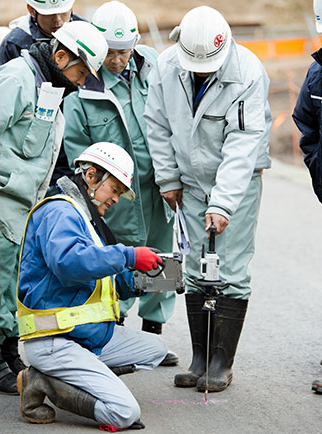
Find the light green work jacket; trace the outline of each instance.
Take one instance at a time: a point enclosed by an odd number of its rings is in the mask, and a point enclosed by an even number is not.
[[[38,97],[38,90],[45,79],[36,61],[33,61],[26,50],[22,50],[22,57],[14,59],[0,67],[0,92],[1,96],[0,111],[0,229],[7,238],[16,244],[20,244],[22,237],[28,213],[38,201],[42,200],[46,192],[58,153],[63,134],[64,118],[59,110],[55,120],[51,122],[35,118],[35,110]]]
[[[64,139],[64,147],[70,166],[73,167],[73,160],[80,155],[85,148],[94,143],[102,141],[113,142],[123,147],[133,158],[135,166],[132,188],[136,191],[136,198],[134,202],[121,198],[118,205],[109,210],[105,218],[108,225],[112,230],[118,242],[128,245],[139,245],[145,244],[147,238],[142,201],[144,195],[144,207],[153,206],[152,199],[152,190],[159,190],[154,181],[154,171],[147,141],[146,125],[143,116],[148,89],[148,76],[158,55],[154,49],[144,46],[138,46],[130,62],[131,79],[130,92],[128,84],[120,77],[102,68],[102,77],[105,89],[103,89],[103,83],[95,82],[80,90],[78,94],[68,96],[64,102],[64,113],[66,120],[66,125]],[[155,199],[163,203],[162,208],[169,222],[173,214],[159,194],[154,194]],[[147,201],[146,197],[151,197],[151,201]]]

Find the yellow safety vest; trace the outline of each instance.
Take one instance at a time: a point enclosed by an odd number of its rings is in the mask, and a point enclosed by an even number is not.
[[[31,309],[25,306],[19,299],[19,277],[21,260],[26,233],[30,217],[37,209],[49,200],[63,199],[71,203],[80,213],[83,217],[94,241],[96,246],[102,247],[103,245],[98,235],[80,205],[72,198],[66,195],[56,195],[51,197],[46,198],[34,207],[29,213],[22,242],[19,263],[17,286],[17,299],[19,332],[21,340],[24,340],[46,336],[67,333],[73,330],[75,326],[88,323],[97,323],[107,321],[115,321],[119,319],[119,311],[120,313],[118,298],[115,288],[115,280],[114,276],[101,279],[96,281],[96,285],[94,291],[84,304],[79,306],[54,308],[41,310]]]

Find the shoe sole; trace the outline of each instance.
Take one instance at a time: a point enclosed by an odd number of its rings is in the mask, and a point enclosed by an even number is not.
[[[231,375],[228,379],[226,383],[222,386],[217,386],[213,387],[210,385],[209,385],[207,390],[209,393],[214,392],[220,392],[225,390],[232,382],[232,380],[233,376]],[[205,387],[198,387],[197,385],[197,390],[200,392],[205,392]]]
[[[178,359],[176,360],[165,362],[161,362],[159,366],[176,366],[178,364],[179,360]]]
[[[312,384],[312,390],[320,394],[322,394],[322,386],[316,385],[317,384]]]
[[[19,392],[8,392],[0,391],[0,394],[3,395],[10,395],[15,396],[19,395]]]
[[[49,424],[54,422],[54,419],[42,420],[38,420],[31,418],[24,414],[24,413],[22,409],[22,403],[23,377],[23,371],[20,371],[17,377],[17,386],[18,392],[20,395],[20,411],[23,417],[28,421],[32,423],[41,424]]]

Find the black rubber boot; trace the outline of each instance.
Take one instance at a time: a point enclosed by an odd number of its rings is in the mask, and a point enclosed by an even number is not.
[[[210,347],[210,359],[208,377],[208,392],[218,392],[227,388],[231,382],[233,376],[232,367],[239,339],[242,329],[245,316],[247,310],[248,300],[236,299],[223,296],[219,296],[217,300],[212,326],[212,333]],[[197,387],[198,391],[204,392],[206,388],[206,373],[197,381]]]
[[[94,413],[94,409],[97,399],[90,394],[72,385],[66,383],[56,378],[43,374],[31,366],[18,374],[17,381],[18,390],[20,394],[20,410],[23,417],[30,422],[42,424],[54,422],[55,416],[55,412],[53,408],[43,403],[46,396],[57,407],[78,415],[95,420]]]
[[[8,365],[12,372],[17,375],[20,371],[26,369],[26,365],[22,361],[18,352],[18,343],[19,337],[7,337],[1,346],[1,351],[2,359],[7,362]]]
[[[162,334],[162,323],[157,322],[144,319],[143,318],[142,325],[142,331],[145,331],[150,333],[159,334],[157,335]]]
[[[175,385],[179,387],[194,387],[199,379],[205,371],[206,363],[207,326],[208,312],[202,310],[205,298],[203,294],[197,293],[193,294],[186,294],[186,307],[190,332],[191,338],[193,355],[191,364],[187,371],[182,373],[177,374],[174,378]]]
[[[15,376],[8,366],[8,365],[5,361],[0,359],[0,394],[18,395],[16,374]]]
[[[143,318],[142,327],[142,331],[145,331],[150,333],[159,334],[157,335],[162,334],[162,323],[160,323],[144,319]],[[160,364],[160,366],[172,366],[177,365],[179,361],[178,356],[175,352],[168,351],[168,353]]]
[[[322,379],[318,380],[316,380],[312,382],[312,390],[313,390],[318,393],[321,394],[322,394]]]

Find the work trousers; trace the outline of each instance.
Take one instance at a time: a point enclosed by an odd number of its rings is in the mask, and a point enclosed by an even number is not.
[[[222,233],[216,236],[215,241],[215,248],[220,260],[220,278],[225,284],[221,294],[235,298],[248,299],[251,293],[250,282],[251,278],[249,270],[249,265],[254,253],[255,232],[257,223],[262,189],[262,178],[259,174],[252,177],[249,186],[243,199],[238,208],[229,221],[229,224]],[[191,252],[186,258],[186,293],[204,292],[203,287],[198,286],[194,281],[201,278],[200,269],[200,260],[203,243],[207,252],[209,243],[205,229],[205,213],[208,207],[205,201],[200,200],[191,195],[187,190],[183,190],[182,207],[185,216],[191,247]]]
[[[173,218],[168,224],[165,215],[162,200],[156,198],[155,196],[160,194],[157,188],[147,188],[141,187],[142,204],[144,204],[143,209],[147,237],[146,246],[156,248],[165,253],[170,253],[173,249]],[[165,291],[162,293],[154,293],[148,294],[139,299],[139,306],[138,315],[146,320],[153,321],[160,323],[165,323],[172,315],[174,310],[176,293],[173,291],[169,292]],[[124,301],[120,301],[121,316],[127,316],[127,311],[132,307],[135,302],[135,297]]]
[[[63,381],[84,390],[97,398],[94,411],[95,418],[98,423],[111,425],[120,428],[127,428],[140,417],[140,406],[130,391],[120,378],[115,375],[107,366],[122,366],[132,364],[138,369],[152,370],[163,360],[167,352],[165,344],[159,336],[122,326],[115,326],[113,337],[102,349],[102,353],[98,356],[73,341],[59,335],[33,339],[24,342],[25,354],[30,365],[47,375],[58,378]]]
[[[7,239],[0,230],[0,345],[2,344],[6,337],[18,337],[18,326],[16,316],[17,307],[16,298],[16,293],[17,277],[19,256],[20,246]]]

